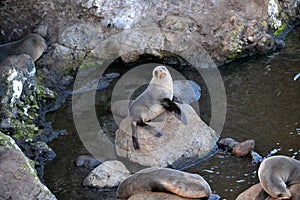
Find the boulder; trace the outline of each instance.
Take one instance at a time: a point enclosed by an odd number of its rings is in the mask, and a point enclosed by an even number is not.
[[[85,178],[83,182],[83,186],[87,186],[105,190],[108,189],[112,189],[118,187],[119,184],[128,177],[129,177],[130,173],[123,163],[119,161],[105,161],[89,173],[87,177]]]
[[[90,169],[94,169],[94,168],[104,162],[102,161],[104,160],[99,160],[90,155],[80,155],[76,158],[75,163],[77,167],[84,167]]]
[[[185,125],[178,120],[174,115],[168,112],[165,112],[157,118],[153,119],[151,123],[163,132],[163,136],[159,138],[154,136],[151,132],[141,127],[137,129],[140,148],[139,150],[134,150],[132,142],[130,120],[128,116],[122,121],[119,128],[116,132],[115,144],[116,148],[116,152],[118,156],[129,159],[129,160],[140,164],[144,166],[163,167],[170,165],[174,168],[181,168],[186,167],[212,155],[216,149],[216,142],[220,136],[217,133],[201,120],[192,107],[186,104],[179,104],[187,119],[187,125]]]
[[[197,174],[193,174],[172,169],[166,168],[148,168],[140,171],[132,175],[121,183],[118,188],[117,193],[118,198],[122,199],[126,199],[130,198],[133,199],[132,195],[143,192],[163,192],[176,195],[181,197],[188,198],[209,198],[211,194],[211,190],[209,185],[201,176]],[[158,198],[166,197],[170,198],[173,197],[165,194],[159,194],[157,195],[150,195],[152,199],[156,196]],[[144,196],[140,194],[139,196]],[[180,197],[176,199],[181,199]]]
[[[57,96],[55,92],[37,82],[36,77],[36,70],[35,63],[29,55],[21,54],[23,55],[16,55],[10,56],[0,63],[0,69],[0,120],[0,130],[7,132],[9,132],[16,138],[30,142],[40,133],[39,129],[35,124],[37,120],[41,104],[46,104],[50,107],[54,103]]]
[[[14,140],[8,136],[0,132],[0,199],[30,200],[36,199],[43,200],[52,200],[56,199],[54,195],[50,192],[48,188],[40,182],[39,178],[38,178],[32,163],[22,152],[16,144]]]
[[[260,194],[264,192],[262,187],[260,183],[256,184],[252,186],[237,196],[236,200],[257,200],[256,197],[257,197],[259,193]]]
[[[233,155],[237,157],[242,157],[247,155],[251,153],[252,156],[256,156],[255,153],[257,152],[252,153],[254,149],[255,144],[255,140],[248,140],[241,142],[236,141],[235,139],[229,138],[221,138],[217,143],[219,148],[224,151],[227,152],[231,152],[232,154]],[[258,161],[260,159],[257,157]],[[256,155],[258,156],[258,154]]]
[[[275,200],[274,198],[269,196],[263,189],[260,183],[258,183],[245,190],[245,191],[238,195],[239,196],[235,199],[238,200],[267,200],[265,199],[271,200]],[[300,184],[295,184],[288,187],[292,195],[292,198],[289,200],[299,200],[300,198]]]

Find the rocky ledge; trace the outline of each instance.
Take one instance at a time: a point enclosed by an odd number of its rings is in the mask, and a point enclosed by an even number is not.
[[[215,1],[199,0],[201,1],[189,0],[182,1],[178,0],[152,0],[148,1],[136,0],[128,1],[116,0],[112,1],[104,0],[49,1],[3,0],[1,6],[3,11],[0,15],[1,21],[0,42],[4,43],[18,39],[33,31],[45,37],[51,44],[44,64],[59,64],[63,60],[81,60],[96,48],[108,48],[100,44],[105,40],[110,39],[114,40],[114,35],[123,34],[123,45],[112,47],[122,51],[129,49],[132,53],[121,57],[128,61],[135,57],[145,53],[163,57],[161,50],[173,51],[180,48],[165,48],[169,47],[177,47],[177,44],[184,44],[190,37],[198,46],[202,46],[212,57],[215,62],[220,64],[246,54],[259,53],[264,53],[284,46],[284,42],[280,40],[284,37],[286,29],[290,29],[292,24],[299,18],[299,8],[300,2],[296,0],[273,0],[261,1],[253,0],[247,1],[223,0]],[[193,51],[198,49],[181,48],[185,51]],[[151,46],[144,45],[150,42]],[[189,62],[193,62],[190,57]]]

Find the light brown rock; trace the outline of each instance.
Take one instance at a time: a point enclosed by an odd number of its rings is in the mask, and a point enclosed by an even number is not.
[[[232,154],[235,156],[240,157],[248,155],[250,152],[254,150],[255,142],[255,140],[246,140],[246,141],[239,143],[235,144],[232,149]]]
[[[211,155],[216,148],[216,142],[218,139],[219,135],[201,120],[192,107],[186,104],[179,104],[187,119],[187,125],[185,125],[178,120],[174,115],[168,112],[165,112],[160,116],[154,119],[151,123],[159,129],[160,129],[163,134],[160,138],[156,137],[152,133],[145,129],[140,127],[137,130],[139,139],[140,149],[138,150],[134,150],[132,142],[130,121],[129,117],[125,118],[121,123],[119,128],[116,132],[116,137],[115,142],[117,155],[138,163],[145,166],[160,167],[165,167],[169,165],[180,168],[193,163]],[[180,162],[182,161],[190,161],[188,162]]]
[[[127,199],[129,200],[162,200],[186,200],[191,198],[184,198],[176,195],[160,192],[142,192],[134,194]]]
[[[259,183],[252,186],[237,196],[236,200],[277,200],[274,198],[269,196],[263,189],[260,183]],[[300,198],[300,184],[296,184],[288,187],[292,195],[292,198],[289,200],[299,200]]]
[[[85,186],[94,187],[100,189],[111,189],[115,188],[124,180],[130,175],[130,173],[123,163],[119,161],[105,161],[89,173],[89,175],[84,179],[83,184]]]

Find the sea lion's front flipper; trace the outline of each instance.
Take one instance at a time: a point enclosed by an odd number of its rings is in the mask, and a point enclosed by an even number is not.
[[[178,118],[181,122],[182,120],[182,123],[186,125],[187,124],[187,120],[185,115],[181,110],[179,106],[173,101],[167,98],[164,98],[162,101],[162,106],[168,111],[175,115],[177,119]]]
[[[137,126],[138,125],[146,129],[147,129],[157,137],[160,137],[164,134],[162,133],[154,127],[142,121],[138,121],[140,122],[137,122]]]
[[[140,149],[139,143],[138,142],[137,131],[137,127],[135,123],[131,123],[132,133],[132,142],[135,150]]]

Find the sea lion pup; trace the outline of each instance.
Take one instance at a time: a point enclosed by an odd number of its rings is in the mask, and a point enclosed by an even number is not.
[[[290,199],[292,195],[290,191],[286,188],[295,184],[300,184],[300,162],[296,160],[286,156],[273,156],[264,160],[261,164],[258,171],[258,176],[261,184],[264,190],[272,197],[276,199]]]
[[[0,46],[0,62],[1,62],[9,56],[14,55],[26,54],[28,55],[35,61],[40,57],[47,48],[47,46],[46,42],[44,38],[37,34],[28,34],[23,38],[17,41],[1,45]]]
[[[178,106],[173,100],[173,81],[171,76],[169,72],[165,66],[157,66],[153,71],[153,76],[148,86],[144,92],[139,96],[135,99],[129,107],[129,114],[131,119],[132,137],[132,141],[135,150],[140,148],[138,141],[137,130],[137,125],[148,129],[158,137],[162,136],[162,133],[147,123],[167,110],[171,112],[179,119],[185,124],[187,124],[186,117]]]

